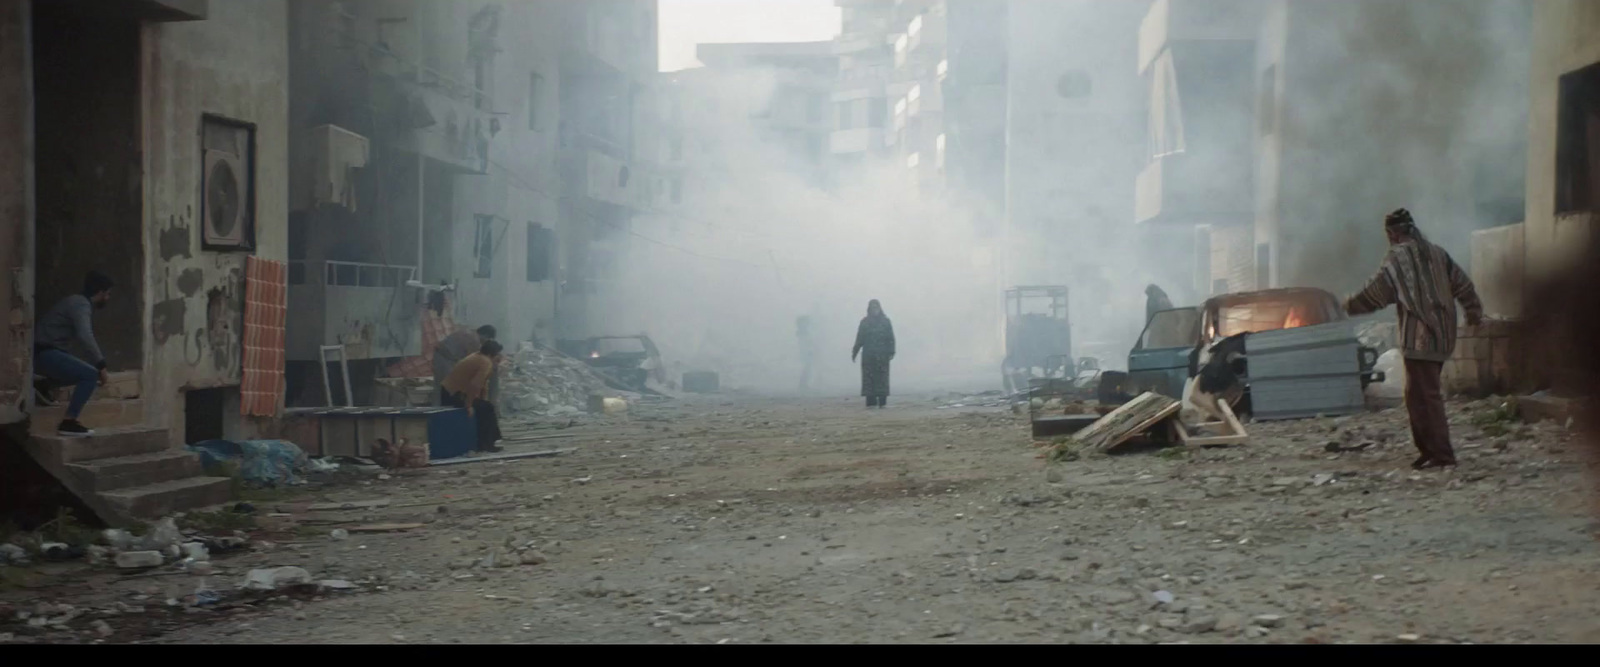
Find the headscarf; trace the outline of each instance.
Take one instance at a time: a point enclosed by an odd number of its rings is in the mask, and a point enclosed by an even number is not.
[[[1385,229],[1395,231],[1400,237],[1423,241],[1427,240],[1416,225],[1411,212],[1404,208],[1399,208],[1385,216]]]
[[[882,318],[886,319],[886,315],[883,310],[881,304],[878,300],[874,299],[869,302],[868,311],[868,318]],[[875,310],[877,314],[873,314]]]

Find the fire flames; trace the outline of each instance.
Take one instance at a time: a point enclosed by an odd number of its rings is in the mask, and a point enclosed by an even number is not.
[[[1289,329],[1301,327],[1307,324],[1300,307],[1296,306],[1291,308],[1283,324],[1283,329]]]

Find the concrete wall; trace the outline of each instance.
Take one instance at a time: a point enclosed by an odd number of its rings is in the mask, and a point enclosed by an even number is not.
[[[1600,41],[1594,37],[1600,30],[1600,0],[1537,0],[1533,9],[1531,87],[1531,108],[1529,113],[1526,194],[1526,264],[1532,271],[1553,271],[1574,258],[1563,250],[1586,247],[1578,240],[1593,232],[1593,216],[1569,216],[1559,220],[1555,214],[1557,126],[1560,76],[1600,61]],[[1528,276],[1535,280],[1544,274]]]
[[[1466,264],[1488,317],[1506,319],[1521,318],[1523,306],[1525,269],[1525,225],[1517,224],[1473,232],[1471,262]]]
[[[7,313],[7,327],[0,339],[0,424],[12,424],[26,419],[21,403],[29,399],[24,389],[31,386],[31,349],[33,314],[31,275],[33,267],[33,121],[29,2],[0,1],[0,301]]]
[[[286,3],[282,0],[211,3],[207,21],[145,25],[141,61],[144,101],[146,247],[154,250],[146,256],[146,326],[149,332],[144,393],[148,425],[172,428],[174,441],[182,438],[185,389],[238,386],[240,378],[245,253],[216,252],[201,249],[201,115],[214,114],[255,125],[255,256],[282,261],[287,256],[288,149],[288,51]]]
[[[504,3],[498,38],[502,51],[496,56],[490,91],[495,111],[503,114],[501,130],[491,143],[488,176],[455,176],[453,268],[460,290],[456,304],[456,322],[467,325],[493,324],[504,341],[526,341],[535,336],[548,342],[554,339],[556,287],[561,273],[558,265],[546,281],[527,281],[528,239],[531,223],[555,230],[557,240],[564,236],[560,214],[555,156],[558,138],[561,84],[559,63],[560,27],[547,10],[536,3]],[[477,214],[495,215],[496,246],[489,278],[475,277],[477,262],[472,249]],[[450,3],[448,24],[459,24],[464,39],[467,18],[489,2],[475,1]],[[541,78],[536,100],[532,89],[534,73]],[[561,254],[552,248],[551,262],[559,262]],[[465,51],[450,55],[465,58]]]

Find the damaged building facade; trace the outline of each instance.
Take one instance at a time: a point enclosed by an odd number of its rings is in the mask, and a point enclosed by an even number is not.
[[[340,348],[349,362],[354,404],[372,404],[373,376],[404,374],[396,360],[425,354],[429,327],[494,325],[509,342],[587,336],[597,324],[591,301],[601,297],[618,237],[624,237],[647,189],[633,150],[638,129],[637,100],[656,67],[654,2],[611,0],[592,2],[380,1],[303,0],[292,3],[294,162],[297,168],[290,226],[291,298],[297,305],[289,321],[289,395],[297,405],[325,405],[321,363],[340,357],[322,348]]]
[[[1454,256],[1468,257],[1471,232],[1517,221],[1521,217],[1525,139],[1529,3],[1521,0],[1492,0],[1482,3],[1353,1],[1333,3],[1292,0],[1158,0],[1151,5],[1140,31],[1140,67],[1148,88],[1150,152],[1138,180],[1137,221],[1192,244],[1189,261],[1170,277],[1177,284],[1192,285],[1198,296],[1279,286],[1318,285],[1341,291],[1357,288],[1385,251],[1379,221],[1387,211],[1406,206]]]
[[[11,174],[5,196],[6,269],[12,311],[6,382],[29,384],[32,317],[79,290],[87,270],[102,270],[118,282],[111,305],[95,315],[96,333],[114,379],[85,411],[84,420],[101,427],[138,426],[166,429],[175,444],[197,434],[246,436],[259,428],[239,415],[246,257],[282,260],[286,253],[288,54],[285,2],[224,3],[155,0],[116,4],[69,2],[5,2],[2,10],[7,58],[0,70],[5,85],[7,137],[13,144],[0,150],[1,172]],[[61,409],[32,410],[31,390],[7,395],[8,419],[19,418],[18,406],[32,411],[36,428],[53,430]]]

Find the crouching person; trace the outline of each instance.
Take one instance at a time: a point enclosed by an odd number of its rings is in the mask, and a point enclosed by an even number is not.
[[[477,449],[481,452],[498,452],[503,450],[495,444],[501,439],[496,408],[489,400],[489,384],[502,352],[502,345],[492,339],[483,342],[478,352],[469,355],[456,364],[445,379],[442,386],[446,406],[464,408],[475,420],[477,427]]]

